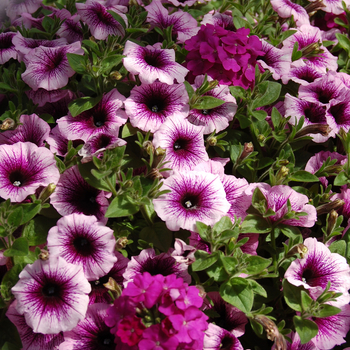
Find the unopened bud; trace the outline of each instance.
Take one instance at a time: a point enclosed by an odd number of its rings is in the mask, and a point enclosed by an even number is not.
[[[53,183],[50,183],[47,187],[43,189],[39,196],[39,200],[40,198],[43,202],[44,201],[49,198],[54,191],[55,191],[56,187],[57,186]]]
[[[122,291],[120,285],[111,277],[109,277],[109,279],[107,283],[106,283],[102,285],[109,290],[118,298],[122,293]]]
[[[260,134],[257,136],[257,139],[259,143],[263,143],[266,139],[266,137],[264,135]]]
[[[123,249],[127,246],[128,240],[128,238],[126,237],[121,237],[117,240],[115,248],[118,250],[122,250]]]
[[[134,183],[132,180],[127,180],[124,184],[123,188],[124,187],[125,188],[129,188],[133,187]]]
[[[166,150],[160,147],[157,147],[155,151],[155,155],[157,156],[161,156],[165,155],[166,151]]]
[[[304,7],[307,12],[310,16],[310,18],[312,14],[318,10],[323,8],[326,7],[323,2],[322,0],[317,0],[315,1],[310,3],[306,6]]]
[[[254,151],[254,147],[252,143],[253,142],[249,142],[244,144],[244,148],[242,153],[240,157],[240,159],[244,159],[250,154]]]
[[[328,136],[328,135],[331,131],[332,130],[328,124],[311,124],[313,125],[308,125],[304,127],[296,133],[295,138],[295,139],[310,134],[316,134],[320,133],[323,136]]]
[[[110,78],[114,80],[119,80],[123,77],[121,73],[119,71],[115,71],[110,73]]]
[[[49,252],[47,250],[41,249],[41,251],[38,256],[39,259],[43,261],[47,261],[49,258]]]
[[[6,131],[4,130],[14,129],[16,124],[14,120],[10,118],[6,118],[2,123],[0,127],[1,130]]]
[[[303,259],[307,253],[308,252],[308,248],[303,244],[297,244],[288,252],[287,257],[287,258],[297,255],[295,254],[300,254],[300,257]]]
[[[205,290],[202,285],[196,285],[196,289],[197,288],[199,292],[198,295],[202,298],[204,299],[206,297],[207,293],[206,294]]]
[[[143,148],[147,153],[148,154],[150,155],[151,154],[154,152],[154,147],[152,142],[150,141],[145,141],[142,146],[143,146]]]
[[[90,41],[95,42],[96,42],[95,38],[92,36],[90,36],[89,39]]]
[[[328,219],[327,231],[327,235],[330,235],[334,229],[336,225],[338,217],[338,213],[333,209],[329,214]]]
[[[208,137],[207,142],[211,147],[212,145],[212,147],[217,145],[217,138],[214,136],[210,136],[211,137]]]
[[[163,176],[159,170],[160,169],[154,168],[148,173],[148,177],[153,180],[157,178],[162,180]]]
[[[277,184],[282,183],[288,175],[289,174],[289,170],[286,166],[282,166],[279,170],[276,175],[276,178]]]
[[[316,208],[317,212],[317,215],[321,215],[323,214],[330,213],[331,210],[337,210],[342,207],[345,203],[344,200],[340,199],[335,199],[334,201],[324,204]]]

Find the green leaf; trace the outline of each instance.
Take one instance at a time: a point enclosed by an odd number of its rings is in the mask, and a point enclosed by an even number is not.
[[[297,50],[299,49],[299,45],[298,42],[295,42],[293,47],[292,56],[292,62],[293,62],[301,58],[302,56],[302,52]]]
[[[267,293],[265,289],[256,281],[254,280],[248,279],[249,283],[251,288],[255,294],[258,294],[265,298],[267,298]]]
[[[131,136],[135,135],[137,131],[137,129],[133,127],[130,123],[126,123],[123,127],[122,132],[122,137],[123,139]]]
[[[248,214],[244,220],[241,225],[241,233],[262,233],[260,234],[268,233],[271,231],[271,227],[269,223],[265,219],[260,216],[252,214]]]
[[[301,291],[301,302],[303,310],[305,311],[309,310],[313,302],[313,300],[306,291],[302,290]]]
[[[350,56],[350,41],[346,34],[336,33],[336,38],[338,39],[338,43]]]
[[[251,115],[252,114],[256,119],[260,121],[265,120],[267,116],[267,112],[263,110],[254,110],[256,111],[252,111]]]
[[[31,203],[24,203],[26,204],[21,204],[21,206],[23,210],[23,215],[21,223],[21,226],[29,221],[40,212],[41,208],[41,204]]]
[[[222,105],[223,104],[227,102],[212,96],[201,96],[196,102],[196,103],[191,106],[192,109],[205,110],[212,109]]]
[[[103,96],[92,97],[86,96],[77,99],[69,103],[68,107],[72,117],[75,117],[83,112],[92,108],[96,105],[98,104],[102,97]]]
[[[285,300],[289,307],[296,311],[302,312],[301,297],[301,292],[303,289],[303,287],[297,287],[291,284],[285,279],[284,278],[283,285],[283,292]]]
[[[245,264],[247,264],[247,265],[243,270],[242,272],[246,273],[251,275],[260,273],[262,271],[266,268],[271,264],[271,259],[266,259],[259,256],[249,255],[245,260]]]
[[[346,242],[343,240],[340,240],[336,241],[331,244],[330,243],[329,250],[333,253],[337,253],[340,255],[345,257],[346,251]]]
[[[15,208],[9,215],[7,219],[7,223],[12,226],[15,227],[16,227],[20,226],[22,221],[23,215],[23,209],[20,205],[19,207]]]
[[[243,87],[237,86],[230,86],[229,88],[232,95],[237,98],[241,98],[244,99],[246,95],[247,92],[246,91]]]
[[[121,55],[113,55],[104,59],[101,64],[102,65],[103,73],[108,74],[112,69],[114,67],[120,64],[125,56]]]
[[[196,227],[200,236],[204,241],[208,241],[208,233],[211,228],[203,223],[199,221],[196,222]]]
[[[4,256],[9,257],[20,256],[24,256],[28,254],[29,250],[28,240],[24,237],[20,237],[14,241],[11,248],[3,252]]]
[[[92,161],[87,163],[78,163],[78,165],[79,171],[82,176],[86,182],[97,189],[110,192],[111,190],[106,182],[102,179],[98,180],[95,176],[93,176],[91,171],[94,169],[96,170],[96,168]]]
[[[18,264],[13,266],[10,270],[6,272],[1,282],[1,294],[5,300],[10,300],[12,295],[11,290],[12,287],[18,282],[20,273],[23,269],[25,265],[23,264]],[[1,334],[3,332],[0,332],[0,336]]]
[[[215,263],[218,259],[218,255],[214,253],[215,254],[210,254],[206,252],[201,250],[197,250],[195,253],[196,260],[191,266],[193,271],[201,271],[206,269]]]
[[[301,236],[301,232],[300,231],[297,227],[293,226],[290,226],[281,224],[277,227],[279,227],[284,235],[288,237],[293,239],[299,236]]]
[[[85,56],[80,55],[72,53],[67,53],[67,58],[70,65],[73,70],[79,74],[86,74],[88,73],[87,68],[87,57]]]
[[[28,241],[29,246],[37,246],[46,243],[48,232],[50,228],[56,225],[57,219],[48,218],[40,215],[33,219],[24,227],[23,231],[22,236],[26,238]]]
[[[184,84],[189,97],[189,99],[191,99],[194,93],[194,89],[193,88],[190,84],[189,82],[185,81],[184,80]]]
[[[19,347],[19,345],[16,345],[12,343],[8,342],[7,342],[2,346],[1,350],[18,350],[22,348],[23,347]]]
[[[154,246],[164,252],[167,252],[171,245],[173,240],[173,232],[169,230],[166,226],[164,222],[157,222],[152,226],[143,228],[140,233],[140,238],[148,242],[153,243]]]
[[[302,317],[298,316],[294,316],[293,319],[293,323],[294,321],[295,328],[300,338],[300,342],[301,344],[305,344],[311,340],[311,339],[317,335],[318,331],[318,327],[316,323],[310,320],[304,319]]]
[[[334,181],[334,185],[337,186],[342,186],[350,182],[349,181],[349,180],[345,173],[346,172],[341,172],[335,177]]]
[[[229,230],[233,228],[233,225],[231,219],[227,216],[225,216],[221,218],[219,222],[216,223],[213,227],[213,232],[219,234],[224,231],[227,230]]]
[[[0,82],[0,90],[2,90],[10,92],[16,92],[16,89],[14,89],[10,86],[7,84],[3,82]]]
[[[292,174],[288,179],[289,181],[306,182],[318,182],[319,180],[320,179],[316,176],[315,175],[303,170],[301,170]]]
[[[236,307],[242,311],[246,313],[250,312],[253,305],[254,298],[254,294],[248,280],[240,277],[234,277],[227,282],[223,283],[220,288],[220,294],[225,301]]]
[[[125,32],[126,26],[126,24],[123,18],[118,14],[117,13],[110,10],[107,10],[108,13],[112,15],[115,20],[121,24]]]
[[[271,114],[271,118],[274,128],[277,128],[280,124],[282,120],[282,116],[279,112],[276,107],[273,107],[272,110]]]
[[[324,305],[321,305],[316,316],[315,314],[315,317],[323,318],[332,316],[337,314],[341,312],[341,309],[331,305],[327,304],[322,304]]]
[[[6,237],[10,232],[7,231],[3,225],[1,225],[0,228],[0,237]]]
[[[110,204],[105,215],[105,217],[110,218],[114,218],[123,217],[135,214],[139,211],[139,207],[135,204],[131,202],[127,194],[123,194],[114,198]]]
[[[254,100],[252,105],[251,108],[253,110],[259,107],[265,106],[269,105],[274,102],[279,98],[282,86],[279,83],[270,81],[265,81],[261,83],[258,85],[263,85],[264,91],[265,89],[264,95]]]

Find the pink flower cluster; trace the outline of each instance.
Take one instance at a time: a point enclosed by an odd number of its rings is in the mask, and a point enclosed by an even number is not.
[[[208,328],[207,317],[199,308],[203,305],[203,300],[198,289],[183,282],[183,278],[178,278],[173,274],[167,276],[159,275],[153,276],[147,272],[136,276],[133,281],[129,283],[120,296],[108,310],[105,322],[111,328],[111,332],[121,339],[121,341],[132,349],[148,350],[152,349],[163,350],[189,349],[194,350],[203,350],[204,331]]]
[[[262,48],[262,44],[258,37],[254,35],[249,37],[250,29],[241,28],[234,32],[223,28],[217,25],[213,26],[209,24],[201,27],[198,34],[185,42],[185,49],[189,51],[186,57],[187,67],[195,77],[202,74],[207,74],[214,79],[218,80],[220,84],[231,85],[239,85],[246,89],[254,86],[255,80],[255,68],[257,57],[266,55]]]

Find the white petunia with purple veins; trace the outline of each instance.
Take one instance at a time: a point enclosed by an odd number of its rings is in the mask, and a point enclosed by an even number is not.
[[[117,136],[121,125],[125,124],[127,120],[127,115],[122,109],[125,97],[118,92],[117,89],[112,89],[109,93],[104,94],[100,102],[95,106],[93,108],[83,112],[76,117],[72,117],[70,113],[66,116],[59,119],[57,122],[62,133],[70,140],[75,140],[80,139],[86,141],[91,137],[103,133],[111,134]]]
[[[285,273],[284,278],[288,279],[288,282],[296,286],[302,286],[310,291],[310,296],[315,300],[323,291],[329,282],[331,283],[330,287],[330,291],[345,293],[347,293],[350,288],[350,268],[346,261],[346,259],[337,253],[331,253],[329,249],[322,243],[318,242],[316,238],[308,238],[304,241],[304,245],[308,248],[308,252],[304,258],[293,261]]]
[[[156,148],[159,147],[165,149],[166,153],[164,160],[166,162],[165,167],[170,168],[174,171],[183,171],[192,170],[198,164],[209,159],[204,143],[203,131],[203,127],[194,125],[189,122],[180,115],[174,115],[166,120],[164,123],[154,134],[153,143]],[[172,172],[167,171],[163,173],[169,176]]]
[[[205,332],[203,347],[203,350],[218,350],[222,349],[233,350],[242,350],[244,349],[242,345],[235,335],[213,323],[209,323],[208,328]]]
[[[185,172],[178,172],[166,179],[163,183],[162,190],[169,190],[172,192],[164,194],[153,200],[154,208],[159,217],[164,221],[169,230],[177,231],[181,228],[194,231],[197,231],[196,225],[196,221],[200,221],[208,225],[213,225],[226,215],[231,206],[227,200],[225,192],[219,176],[204,172],[190,171]]]
[[[18,142],[12,145],[0,145],[0,196],[4,199],[9,199],[13,202],[21,202],[29,195],[34,194],[37,189],[41,186],[47,186],[51,183],[57,184],[59,177],[59,173],[54,156],[49,150],[43,147],[39,147],[31,142]]]
[[[31,265],[27,265],[19,275],[19,281],[11,290],[17,301],[17,311],[24,316],[27,323],[36,333],[49,334],[56,334],[62,331],[67,331],[73,329],[85,316],[87,310],[89,299],[88,294],[91,290],[91,286],[85,277],[83,272],[82,267],[71,264],[67,262],[61,257],[50,257],[48,261],[38,260]]]
[[[18,54],[12,41],[15,36],[15,33],[11,32],[8,32],[4,33],[0,33],[0,64],[3,64],[9,61],[11,58],[16,59]]]
[[[274,11],[276,11],[281,18],[289,18],[293,16],[295,22],[298,27],[299,27],[304,24],[310,24],[308,12],[304,9],[304,7],[300,5],[289,0],[271,0],[271,5]]]
[[[161,44],[157,43],[152,46],[149,45],[145,47],[140,46],[131,41],[127,41],[123,53],[126,56],[123,60],[125,68],[131,73],[135,75],[139,75],[140,81],[143,83],[150,84],[154,82],[158,79],[159,81],[170,85],[173,84],[175,79],[180,83],[184,82],[186,76],[189,70],[175,61],[175,51],[172,49],[161,49]]]
[[[76,42],[69,45],[54,47],[48,47],[40,46],[29,53],[25,56],[24,60],[26,64],[26,70],[22,75],[23,81],[29,85],[35,91],[41,88],[45,89],[49,91],[59,89],[67,85],[69,78],[75,74],[75,72],[69,64],[67,57],[67,53],[73,53],[81,55],[84,53],[80,42]]]
[[[125,107],[126,113],[129,117],[132,125],[144,131],[151,131],[153,134],[166,120],[166,119],[176,114],[180,115],[184,118],[188,115],[189,109],[189,99],[184,84],[177,84],[169,85],[165,83],[158,82],[154,82],[150,84],[143,84],[139,86],[135,86],[131,91],[130,95],[125,102]]]
[[[47,239],[47,245],[50,255],[63,257],[68,262],[83,267],[84,274],[89,281],[98,279],[108,273],[112,268],[117,259],[114,254],[114,250],[116,242],[113,234],[113,230],[105,226],[93,216],[87,216],[83,214],[71,214],[59,219],[56,226],[52,227],[49,231]]]

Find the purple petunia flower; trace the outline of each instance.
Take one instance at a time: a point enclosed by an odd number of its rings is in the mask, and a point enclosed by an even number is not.
[[[103,95],[102,99],[97,105],[73,118],[70,113],[66,116],[61,118],[57,121],[61,131],[69,140],[74,140],[81,139],[86,141],[91,137],[103,133],[111,134],[117,136],[121,125],[125,124],[127,117],[125,113],[121,108],[122,108],[125,97],[118,92],[116,88]]]
[[[239,340],[233,334],[222,328],[209,322],[208,328],[205,332],[203,347],[203,350],[218,350],[222,349],[229,350],[244,350]]]
[[[348,289],[350,288],[350,268],[346,261],[346,259],[337,253],[331,253],[329,249],[321,242],[317,242],[317,238],[308,238],[304,241],[304,245],[309,249],[307,255],[302,259],[297,259],[291,263],[284,276],[288,281],[290,283],[296,286],[302,286],[310,291],[310,295],[314,300],[321,294],[326,287],[328,282],[332,283],[329,290],[337,292],[348,293]]]
[[[34,104],[38,104],[38,107],[45,107],[45,104],[52,104],[59,101],[63,104],[67,101],[67,106],[69,102],[65,99],[68,97],[69,101],[73,99],[74,95],[70,90],[56,90],[48,91],[44,89],[41,88],[35,91],[32,90],[26,91],[28,98],[32,100]],[[51,110],[51,114],[55,114]],[[36,111],[40,110],[40,108],[38,108]]]
[[[107,210],[109,203],[104,192],[97,189],[89,185],[82,177],[77,166],[73,166],[65,171],[61,176],[57,184],[55,192],[50,196],[50,201],[54,208],[63,216],[75,213],[81,213],[87,215],[95,215],[101,222],[106,223],[108,219],[103,217]]]
[[[15,301],[11,304],[6,313],[6,315],[10,320],[16,327],[20,336],[23,347],[22,350],[51,350],[56,348],[60,344],[64,341],[64,337],[62,332],[55,334],[48,334],[34,333],[32,328],[27,325],[24,315],[19,313],[16,309],[17,304],[17,300],[13,300]]]
[[[117,259],[114,254],[114,250],[116,242],[113,234],[113,230],[105,226],[93,216],[86,216],[82,214],[72,214],[62,218],[57,222],[57,226],[52,227],[49,231],[47,239],[47,245],[50,255],[63,257],[68,262],[83,267],[84,274],[89,281],[98,279],[108,273],[112,268]]]
[[[204,126],[204,134],[209,134],[215,131],[217,133],[225,129],[229,126],[229,122],[232,121],[237,109],[236,99],[231,95],[228,87],[224,85],[218,85],[213,89],[204,94],[204,96],[211,96],[222,100],[226,102],[220,106],[210,109],[206,109],[200,110],[196,109],[192,109],[189,114],[187,118],[191,123],[195,125]],[[204,76],[202,75],[195,78],[195,83],[193,87],[195,90],[199,88],[204,81]],[[213,80],[210,76],[207,81],[211,81]]]
[[[171,192],[162,195],[158,198],[153,200],[154,208],[159,217],[166,222],[167,228],[173,231],[177,231],[181,228],[189,230],[196,231],[196,221],[200,221],[208,225],[213,225],[223,217],[227,213],[230,208],[230,204],[226,199],[226,195],[222,184],[218,175],[195,171],[189,171],[185,173],[181,172],[175,174],[164,180],[162,189],[167,190],[171,190]]]
[[[29,115],[21,115],[19,122],[22,123],[14,130],[8,130],[4,132],[0,133],[0,144],[14,144],[18,142],[30,142],[35,144],[39,147],[44,147],[44,141],[48,138],[50,131],[50,127],[47,122],[46,122],[40,118],[35,114]]]
[[[204,146],[203,127],[193,125],[180,115],[174,115],[166,120],[162,126],[155,132],[153,142],[155,147],[160,147],[166,150],[166,154],[164,160],[166,162],[165,167],[170,168],[174,171],[180,171],[193,170],[194,166],[204,161],[210,160]],[[169,175],[173,172],[163,172],[163,174]]]
[[[151,84],[144,84],[134,87],[131,91],[130,97],[126,99],[125,104],[126,113],[129,117],[132,125],[144,131],[150,131],[153,133],[164,123],[167,118],[176,114],[182,115],[184,119],[188,114],[189,108],[188,103],[189,99],[184,84],[178,84],[170,85],[158,82],[154,82]]]
[[[234,24],[233,24],[232,11],[228,10],[223,13],[214,10],[210,10],[206,15],[204,15],[200,25],[203,25],[210,24],[214,26],[219,26],[227,30],[234,31],[236,30],[236,28]]]
[[[62,331],[67,331],[73,329],[85,316],[87,309],[89,300],[88,295],[91,289],[90,285],[84,276],[82,268],[66,262],[62,257],[50,257],[48,261],[37,260],[31,265],[27,265],[19,275],[19,280],[15,286],[11,289],[17,300],[17,304],[16,308],[19,313],[24,315],[26,322],[36,333],[49,334],[56,334]]]
[[[69,45],[48,48],[48,47],[41,46],[35,49],[26,55],[24,59],[26,66],[26,70],[22,75],[22,79],[35,91],[41,88],[43,88],[49,91],[59,89],[67,85],[69,77],[73,76],[76,72],[69,65],[66,53],[84,54],[84,52],[81,48],[81,42],[76,42]]]
[[[105,1],[92,0],[88,0],[84,3],[76,3],[77,12],[81,20],[87,24],[92,34],[95,38],[99,40],[103,40],[107,39],[108,35],[119,36],[123,37],[125,35],[125,31],[123,27],[111,14],[106,11],[110,10],[116,13],[123,18],[123,19],[127,24],[127,18],[124,14],[127,10],[126,6],[116,5],[108,6]]]
[[[49,150],[43,147],[39,147],[30,142],[18,142],[12,145],[0,145],[0,196],[4,199],[11,199],[12,202],[21,202],[29,195],[34,194],[37,189],[41,186],[47,186],[51,183],[57,184],[59,177],[59,173],[54,156]]]
[[[271,0],[271,5],[274,11],[276,11],[281,18],[289,18],[293,16],[295,22],[298,27],[299,27],[304,24],[310,24],[309,17],[309,16],[306,10],[301,5],[291,2],[293,1],[287,0]]]
[[[24,13],[28,13],[30,14],[35,12],[42,4],[42,0],[19,0],[15,1],[10,1],[7,6],[6,11],[7,15],[12,21],[18,16],[19,16]]]
[[[123,60],[124,65],[127,70],[134,75],[138,74],[142,83],[150,84],[154,82],[158,79],[161,82],[172,85],[175,78],[179,84],[180,83],[184,82],[184,79],[188,72],[188,69],[187,69],[175,61],[175,51],[172,49],[161,49],[161,44],[159,43],[152,46],[149,45],[145,47],[140,46],[130,41],[127,41],[123,53],[126,56]]]
[[[110,328],[105,323],[105,319],[107,315],[107,310],[110,306],[106,304],[97,303],[89,306],[84,320],[80,321],[78,325],[73,330],[64,333],[65,341],[60,345],[59,350],[76,350],[80,349],[99,350],[115,349],[118,342],[114,334],[110,333]]]
[[[65,38],[68,42],[68,43],[72,43],[77,41],[81,41],[83,40],[83,36],[82,29],[80,23],[80,17],[79,15],[75,15],[70,18],[67,18],[61,25],[61,26],[55,34],[61,38]]]
[[[291,63],[290,69],[281,76],[283,84],[287,84],[289,80],[291,80],[299,84],[306,86],[313,82],[317,79],[322,77],[324,73],[309,65],[302,61],[297,61]]]
[[[5,33],[0,33],[0,64],[4,64],[12,58],[16,59],[17,57],[17,52],[14,45],[12,41],[15,35],[15,33],[11,32],[7,32]]]
[[[184,43],[188,39],[197,34],[199,29],[197,26],[197,21],[187,12],[181,11],[183,10],[178,10],[172,14],[168,14],[168,10],[163,6],[161,0],[153,0],[150,5],[144,7],[148,13],[147,18],[148,22],[153,26],[151,27],[157,27],[163,29],[163,30],[173,25],[172,33],[177,36],[178,43]]]

